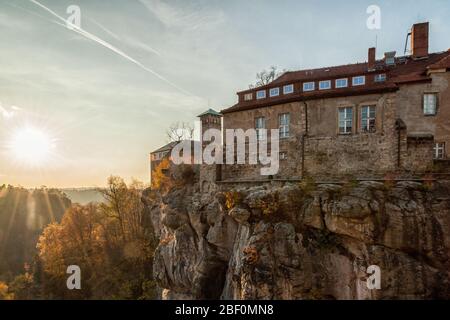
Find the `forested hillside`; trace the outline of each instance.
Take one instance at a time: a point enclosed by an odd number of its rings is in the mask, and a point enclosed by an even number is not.
[[[15,276],[23,272],[27,265],[31,264],[34,257],[37,253],[36,244],[40,235],[46,226],[51,223],[60,221],[65,211],[71,206],[71,202],[63,193],[58,190],[45,188],[32,190],[4,185],[0,187],[0,281],[9,281]]]

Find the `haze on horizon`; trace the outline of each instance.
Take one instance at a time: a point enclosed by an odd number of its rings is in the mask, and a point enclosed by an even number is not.
[[[430,51],[444,51],[450,31],[450,3],[445,0],[437,0],[431,3],[412,1],[282,1],[278,3],[262,0],[238,1],[181,0],[177,1],[148,0],[112,1],[90,0],[38,0],[46,9],[29,0],[0,1],[0,147],[0,183],[33,187],[79,187],[104,186],[109,175],[117,175],[127,179],[136,178],[147,183],[149,179],[148,153],[166,143],[165,130],[175,121],[196,121],[195,116],[209,107],[220,110],[235,104],[237,91],[245,89],[254,81],[256,73],[273,65],[281,69],[294,70],[366,61],[367,48],[377,44],[377,57],[381,58],[383,52],[396,50],[398,54],[403,54],[406,34],[411,24],[430,20]],[[81,10],[81,26],[85,35],[67,29],[56,16],[67,18],[67,7],[77,4]],[[381,7],[381,30],[370,30],[366,27],[367,9],[371,4]]]

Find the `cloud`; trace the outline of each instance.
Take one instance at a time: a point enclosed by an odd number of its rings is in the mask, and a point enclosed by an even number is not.
[[[55,21],[55,23],[70,30],[79,34],[107,48],[120,56],[133,63],[142,69],[150,73],[155,76],[159,79],[170,85],[180,91],[189,96],[192,94],[164,77],[158,73],[133,58],[108,42],[79,27],[69,22],[65,19],[49,8],[35,0],[28,0],[51,14],[63,23]]]
[[[196,6],[196,5],[192,3],[187,6],[181,6],[177,7],[159,0],[139,0],[140,3],[146,7],[148,11],[152,13],[162,24],[169,28],[180,28],[190,31],[207,27],[209,29],[213,26],[217,26],[225,21],[225,15],[219,10],[212,10],[201,5]]]

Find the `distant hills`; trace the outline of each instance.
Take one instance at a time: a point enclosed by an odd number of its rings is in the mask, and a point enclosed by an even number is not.
[[[104,200],[98,188],[65,188],[60,190],[65,193],[68,198],[73,202],[71,203],[77,203],[83,205],[87,204],[92,202],[99,203],[103,202]]]

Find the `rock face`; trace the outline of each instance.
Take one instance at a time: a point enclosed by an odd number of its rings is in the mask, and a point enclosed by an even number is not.
[[[201,193],[197,184],[175,188],[163,196],[149,191],[144,198],[148,208],[148,215],[161,241],[155,253],[154,275],[162,289],[162,299],[417,299],[450,298],[450,184],[443,182],[428,185],[412,182],[401,182],[394,184],[375,182],[356,182],[342,185],[322,184],[269,184],[250,187],[227,188],[221,191]],[[381,289],[369,289],[367,267],[377,265],[381,272]]]

